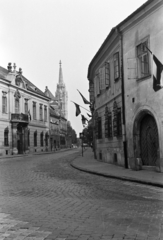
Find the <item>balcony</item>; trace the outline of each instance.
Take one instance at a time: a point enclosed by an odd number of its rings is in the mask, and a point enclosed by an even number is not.
[[[13,114],[11,114],[11,121],[14,122],[24,122],[28,123],[29,119],[28,120],[28,115],[26,114],[20,113],[22,114],[15,113]]]

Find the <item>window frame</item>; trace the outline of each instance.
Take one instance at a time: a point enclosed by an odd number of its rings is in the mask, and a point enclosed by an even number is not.
[[[4,130],[4,146],[9,146],[9,130],[7,126]]]
[[[43,104],[40,104],[39,111],[40,121],[43,121]]]
[[[120,76],[120,64],[119,60],[120,62],[119,52],[115,52],[117,53],[114,53],[113,57],[114,69],[114,80],[115,82],[119,80]]]
[[[37,129],[34,133],[34,147],[37,147]]]
[[[146,49],[146,45],[148,48],[149,41],[147,37],[146,39],[144,39],[136,45],[136,49],[137,65],[138,79],[140,79],[148,77],[150,74],[150,58],[148,50]],[[145,60],[145,56],[147,61],[143,61],[144,58]]]
[[[110,88],[110,62],[105,62],[105,88]]]
[[[19,98],[15,98],[15,113],[19,114],[20,112],[20,103]]]
[[[24,106],[24,110],[25,114],[29,115],[28,114],[28,101],[29,100],[25,99]]]
[[[44,105],[44,122],[47,122],[48,118],[47,120],[47,114],[48,116],[47,111],[47,106]]]
[[[2,97],[2,113],[7,113],[7,97],[8,96],[4,95]]]
[[[36,120],[37,120],[36,109],[36,102],[33,102],[33,119]]]
[[[44,146],[43,141],[44,143],[43,138],[43,130],[40,134],[40,146],[43,147]]]

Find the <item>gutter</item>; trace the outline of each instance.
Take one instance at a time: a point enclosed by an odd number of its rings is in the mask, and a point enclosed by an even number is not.
[[[125,96],[124,79],[124,69],[123,64],[124,66],[123,61],[123,37],[122,33],[117,26],[116,30],[119,35],[121,43],[121,76],[122,82],[121,86],[122,98],[122,125],[123,143],[124,155],[125,163],[125,167],[127,170],[128,166],[128,155],[127,148],[126,131],[126,124],[125,107]]]

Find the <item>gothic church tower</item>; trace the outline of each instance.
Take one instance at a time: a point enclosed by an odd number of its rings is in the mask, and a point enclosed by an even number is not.
[[[55,96],[57,99],[59,103],[59,107],[61,111],[61,112],[66,119],[68,119],[68,94],[66,90],[66,87],[63,81],[63,76],[62,71],[61,60],[59,64],[60,65],[59,70],[59,82],[58,82]]]

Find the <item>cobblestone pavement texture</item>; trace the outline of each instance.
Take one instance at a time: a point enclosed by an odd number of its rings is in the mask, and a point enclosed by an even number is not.
[[[13,239],[18,240],[53,240],[126,240],[163,240],[163,189],[119,180],[102,177],[79,171],[71,167],[70,163],[79,155],[78,150],[74,149],[69,151],[51,154],[22,157],[2,160],[0,162],[0,240],[9,240]]]

